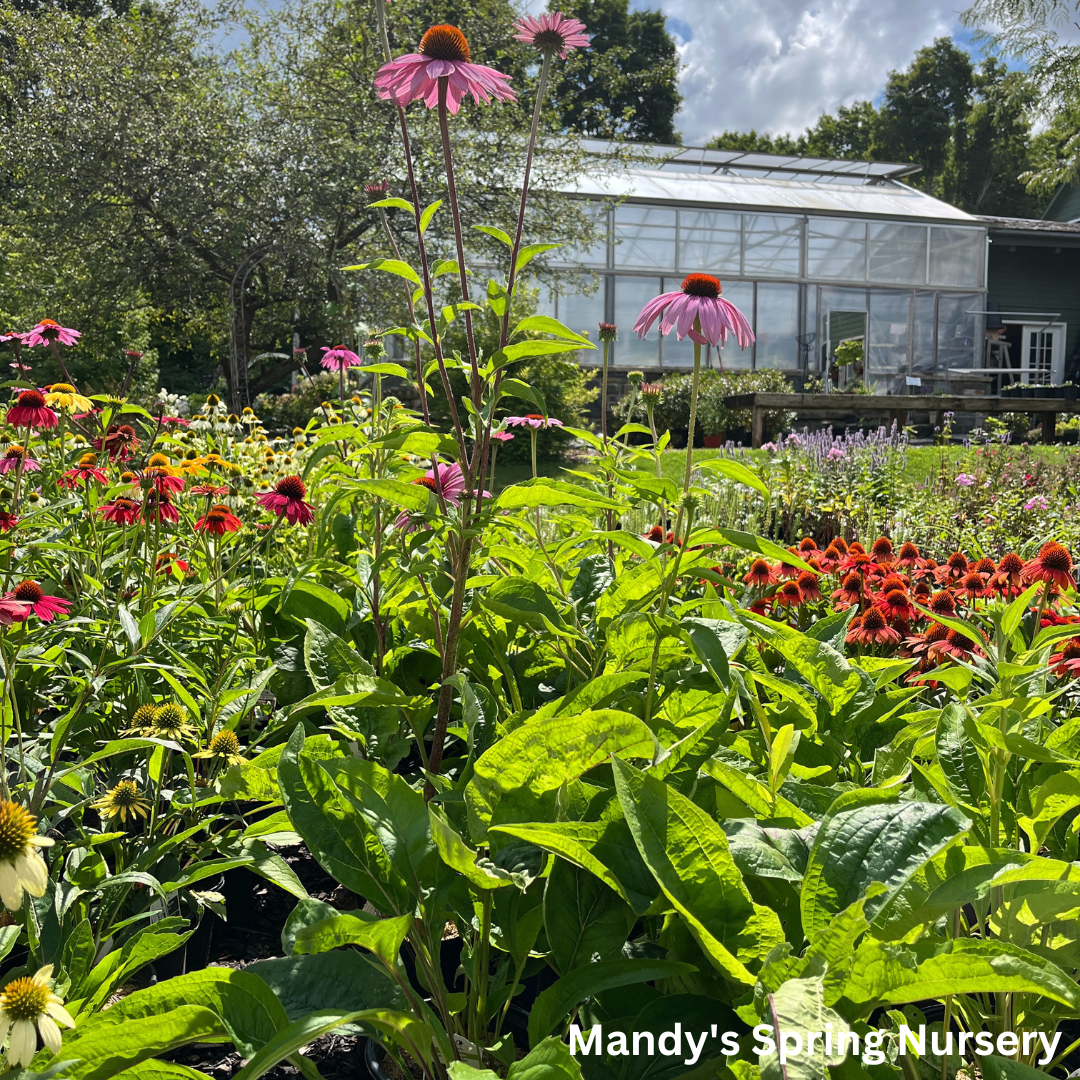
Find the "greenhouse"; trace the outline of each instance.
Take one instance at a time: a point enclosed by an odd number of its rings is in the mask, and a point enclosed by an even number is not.
[[[758,340],[744,351],[730,344],[722,356],[725,368],[777,369],[800,381],[819,373],[838,341],[860,337],[867,343],[867,380],[877,392],[897,391],[914,378],[926,385],[949,378],[950,369],[978,366],[982,361],[986,303],[987,226],[979,219],[903,183],[920,167],[677,147],[653,147],[629,169],[581,175],[575,190],[601,218],[606,240],[570,259],[549,308],[572,329],[594,332],[598,321],[615,322],[622,331],[613,356],[616,365],[651,370],[691,365],[692,346],[673,338],[638,340],[628,332],[643,303],[661,290],[675,288],[687,272],[706,271],[722,276],[725,295],[751,316]],[[589,150],[602,160],[607,145],[591,142]]]

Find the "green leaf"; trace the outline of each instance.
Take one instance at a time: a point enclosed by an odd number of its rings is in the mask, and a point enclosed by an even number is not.
[[[562,617],[542,587],[526,577],[506,577],[497,581],[481,594],[481,602],[486,608],[513,625],[525,625],[541,631],[550,625],[559,626],[563,623]]]
[[[936,744],[938,761],[950,790],[958,802],[973,808],[981,805],[987,793],[986,773],[980,753],[965,729],[966,710],[958,703],[952,703],[943,709],[936,729]]]
[[[369,208],[394,208],[403,210],[411,216],[415,215],[413,204],[401,198],[395,197],[390,197],[372,202],[368,204]]]
[[[370,262],[342,267],[341,271],[353,271],[371,269],[383,271],[400,277],[418,286],[422,286],[421,278],[411,266],[403,261],[390,259],[383,259]]]
[[[619,801],[643,860],[714,966],[732,983],[750,986],[756,981],[746,964],[763,959],[784,939],[783,929],[774,911],[755,903],[731,855],[725,833],[708,813],[660,780],[615,758],[613,768]]]
[[[62,1056],[76,1058],[78,1063],[68,1067],[65,1076],[70,1080],[108,1080],[143,1061],[193,1042],[215,1042],[227,1038],[228,1034],[217,1014],[211,1010],[197,1005],[185,1005],[168,1012],[131,1020],[122,1024],[103,1024],[94,1026],[83,1035],[78,1028],[65,1034]]]
[[[429,225],[434,215],[444,202],[440,199],[432,203],[425,208],[420,217],[420,231],[422,235],[426,232]]]
[[[288,714],[291,719],[317,708],[325,709],[334,706],[347,706],[362,705],[370,707],[399,706],[407,704],[409,700],[396,685],[378,677],[366,675],[345,675],[338,679],[333,686],[322,689],[291,706]]]
[[[585,999],[614,988],[691,974],[696,970],[692,965],[665,960],[621,959],[585,965],[560,978],[538,996],[530,1011],[528,1030],[530,1044],[536,1045],[554,1030],[573,1008]]]
[[[386,500],[394,505],[415,512],[422,512],[428,509],[430,493],[425,486],[391,479],[368,479],[354,481],[355,486],[361,493]]]
[[[707,668],[719,686],[726,689],[730,686],[730,673],[727,654],[721,635],[727,628],[743,630],[732,623],[721,623],[717,620],[687,617],[681,620],[680,627],[700,660]]]
[[[768,559],[774,559],[801,570],[812,570],[802,559],[788,551],[783,547],[764,538],[748,533],[726,529],[715,529],[715,533],[728,543],[753,553],[759,554]],[[699,542],[708,542],[708,538],[699,540]]]
[[[789,819],[797,828],[815,823],[813,818],[781,795],[773,795],[768,788],[752,777],[731,765],[716,759],[704,761],[701,768],[748,808],[758,820]]]
[[[499,383],[501,395],[514,397],[533,403],[543,416],[547,417],[547,407],[543,396],[529,384],[516,378],[505,378]]]
[[[380,919],[361,912],[340,914],[301,928],[297,932],[293,949],[296,954],[312,954],[352,945],[368,949],[381,959],[390,969],[396,965],[402,943],[413,925],[413,918],[410,914],[390,919]]]
[[[560,859],[555,862],[545,888],[544,899],[545,925],[552,958],[558,971],[565,974],[577,967],[595,962],[618,959],[635,920],[634,912],[617,893],[592,874]]]
[[[494,502],[496,510],[518,509],[551,506],[575,506],[593,510],[622,510],[622,504],[584,486],[540,478],[507,487]]]
[[[212,1080],[209,1076],[200,1070],[172,1062],[154,1059],[149,1060],[115,1075],[111,1080]]]
[[[552,317],[539,315],[533,315],[520,320],[512,332],[511,337],[515,337],[519,334],[531,332],[550,334],[565,339],[577,342],[586,346],[592,345],[587,337],[570,329],[565,325]]]
[[[518,272],[537,256],[547,251],[560,247],[562,245],[551,243],[539,243],[525,246],[520,249],[517,258],[515,268]]]
[[[912,801],[869,804],[828,814],[818,832],[806,869],[801,896],[803,930],[812,942],[825,932],[832,918],[860,898],[872,881],[887,885],[887,891],[866,904],[867,917],[870,921],[927,861],[971,827],[971,822],[953,807]]]
[[[1036,595],[1042,587],[1041,583],[1037,583],[1031,586],[1011,602],[1001,616],[1001,627],[1004,638],[1008,640],[1019,627],[1025,614],[1031,605]]]
[[[348,676],[371,675],[370,666],[346,641],[318,622],[307,620],[307,631],[304,642],[304,656],[305,666],[314,685],[321,691],[333,685],[340,679]]]
[[[850,1027],[840,1014],[825,1005],[824,979],[820,976],[789,979],[768,997],[768,1023],[775,1032],[789,1032],[799,1037],[805,1052],[808,1033],[831,1030],[834,1047],[841,1045],[840,1036]],[[847,1050],[827,1056],[824,1051],[823,1040],[818,1038],[813,1053],[792,1054],[793,1042],[786,1044],[786,1061],[781,1064],[779,1051],[760,1057],[760,1080],[827,1080],[827,1067],[841,1065],[847,1056]]]
[[[703,471],[720,474],[736,482],[752,488],[757,491],[768,501],[771,496],[769,489],[755,472],[741,463],[727,458],[717,457],[694,463],[694,468]]]
[[[480,225],[472,225],[473,228],[490,236],[509,247],[513,248],[513,241],[509,235],[502,230],[492,226]]]
[[[464,876],[470,884],[482,890],[498,889],[515,883],[511,873],[496,866],[486,858],[482,864],[477,852],[471,849],[460,835],[434,806],[429,805],[428,809],[432,836],[444,863]]]
[[[574,780],[619,753],[625,757],[653,759],[659,749],[651,730],[634,715],[614,710],[596,710],[579,716],[557,717],[521,726],[500,739],[477,760],[465,794],[473,842],[484,842],[489,824],[554,820],[558,791],[567,781]]]

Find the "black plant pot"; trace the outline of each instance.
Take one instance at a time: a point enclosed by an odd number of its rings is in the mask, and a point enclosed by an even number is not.
[[[1025,399],[1034,399],[1037,395],[1037,389],[1032,387],[1022,389],[1022,397]]]
[[[1077,400],[1080,392],[1080,387],[1073,385],[1062,386],[1063,396],[1065,400]]]

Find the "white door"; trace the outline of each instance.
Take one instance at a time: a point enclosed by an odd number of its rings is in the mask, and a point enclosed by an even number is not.
[[[1024,325],[1021,352],[1021,365],[1025,370],[1025,381],[1039,385],[1059,385],[1064,379],[1065,324],[1035,325]]]

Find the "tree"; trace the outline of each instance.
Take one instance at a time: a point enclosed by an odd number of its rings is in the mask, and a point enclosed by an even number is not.
[[[629,10],[629,0],[571,0],[555,4],[553,0],[551,6],[583,21],[592,37],[591,48],[572,54],[555,81],[561,121],[566,128],[588,136],[670,144],[682,141],[673,123],[682,98],[677,89],[679,63],[675,41],[666,28],[664,16],[658,10]]]

